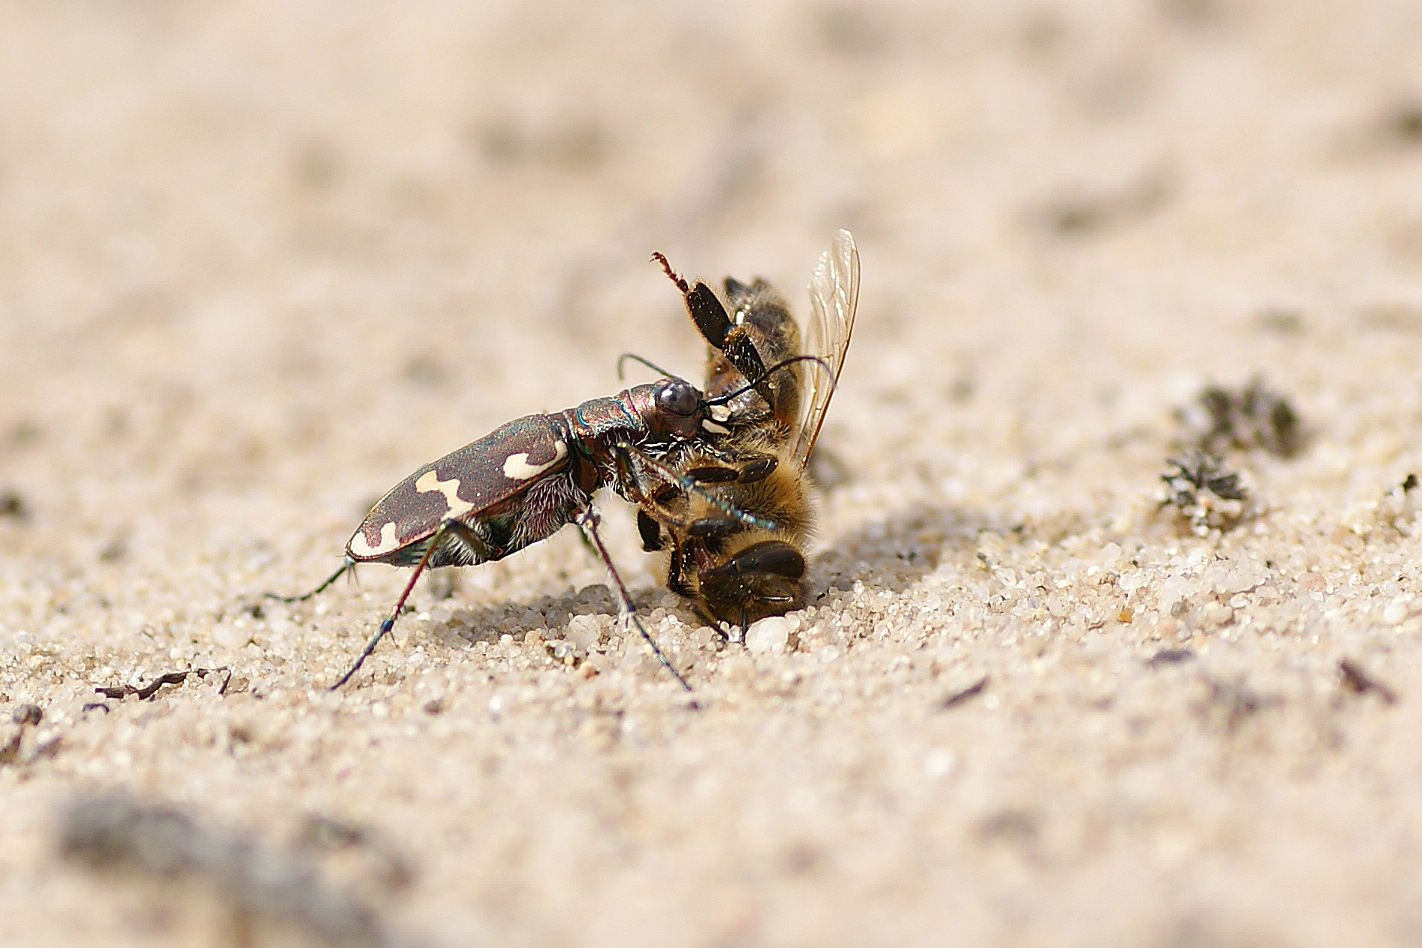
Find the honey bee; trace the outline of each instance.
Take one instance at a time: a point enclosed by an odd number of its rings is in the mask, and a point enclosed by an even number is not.
[[[707,399],[727,398],[712,421],[725,431],[671,446],[662,462],[701,489],[687,491],[685,483],[665,482],[650,492],[651,503],[640,506],[637,521],[645,550],[668,552],[667,587],[692,602],[703,618],[744,628],[759,619],[792,611],[806,605],[807,549],[813,533],[813,506],[806,468],[840,374],[853,327],[859,287],[859,260],[852,234],[839,229],[808,284],[812,311],[803,336],[783,297],[761,279],[748,284],[729,277],[724,281],[724,304],[704,281],[688,285],[659,253],[656,258],[682,293],[690,315],[708,344]],[[732,509],[754,517],[728,515]]]

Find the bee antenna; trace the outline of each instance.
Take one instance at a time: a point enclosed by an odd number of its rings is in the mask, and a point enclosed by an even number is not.
[[[623,380],[625,362],[629,360],[639,363],[668,378],[677,378],[674,374],[662,368],[652,361],[634,353],[627,352],[620,355],[617,364],[617,372],[619,381]]]
[[[833,376],[833,372],[828,362],[819,356],[809,355],[799,355],[787,358],[770,366],[756,379],[737,389],[713,399],[708,400],[705,404],[714,405],[727,403],[742,394],[753,389],[772,374],[777,371],[799,362],[814,362],[827,373],[832,388],[838,384]]]

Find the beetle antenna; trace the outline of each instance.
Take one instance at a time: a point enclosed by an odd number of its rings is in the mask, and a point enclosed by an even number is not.
[[[624,373],[624,363],[629,360],[637,362],[649,368],[667,378],[679,378],[679,377],[638,354],[628,352],[620,355],[617,364],[617,373],[619,381],[623,381]]]

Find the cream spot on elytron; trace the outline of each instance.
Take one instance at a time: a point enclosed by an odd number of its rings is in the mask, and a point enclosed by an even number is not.
[[[391,551],[397,547],[396,532],[396,526],[394,522],[388,522],[383,525],[378,542],[373,546],[367,543],[365,532],[361,529],[353,535],[348,545],[351,555],[359,557],[369,557],[378,556]]]
[[[548,462],[541,464],[528,464],[529,453],[525,452],[512,454],[507,457],[503,466],[503,475],[510,480],[529,480],[535,478],[562,461],[567,456],[567,445],[562,441],[556,441],[554,457]]]
[[[429,470],[415,482],[415,489],[420,492],[438,492],[444,495],[448,508],[443,519],[455,518],[472,509],[474,505],[460,498],[457,492],[460,485],[459,479],[440,480],[435,470]]]

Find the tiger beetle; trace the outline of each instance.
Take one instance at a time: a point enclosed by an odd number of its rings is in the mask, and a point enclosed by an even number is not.
[[[312,591],[298,596],[266,595],[285,602],[301,602],[319,593],[361,562],[415,567],[398,599],[351,667],[330,688],[340,689],[361,667],[383,637],[391,631],[418,578],[426,569],[477,564],[500,559],[551,535],[568,523],[577,524],[596,550],[615,585],[620,604],[663,667],[687,690],[691,688],[638,620],[630,595],[597,531],[600,518],[591,496],[600,487],[611,486],[619,495],[645,509],[654,508],[642,486],[649,476],[706,497],[730,516],[751,526],[774,529],[773,522],[736,509],[655,457],[680,441],[725,435],[726,403],[744,389],[710,400],[687,380],[671,377],[629,388],[615,396],[595,398],[555,414],[534,414],[506,423],[486,436],[413,472],[376,503],[347,543],[343,565]]]

